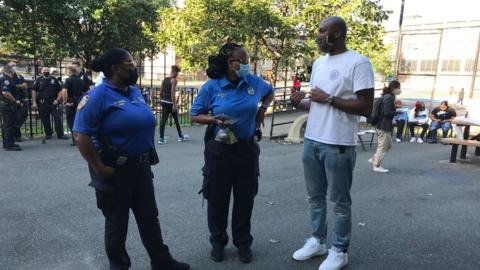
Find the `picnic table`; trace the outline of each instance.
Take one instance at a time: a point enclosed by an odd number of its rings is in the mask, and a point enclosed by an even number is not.
[[[470,146],[475,146],[475,155],[480,157],[480,142],[477,137],[477,140],[470,140],[470,130],[471,126],[480,126],[480,121],[472,118],[466,117],[458,117],[451,121],[454,126],[456,138],[446,138],[442,139],[442,142],[452,145],[452,148],[450,162],[455,164],[458,150],[458,146],[461,145],[461,149],[460,156],[461,159],[466,159],[467,147]]]

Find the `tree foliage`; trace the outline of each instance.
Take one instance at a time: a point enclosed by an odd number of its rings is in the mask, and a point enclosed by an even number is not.
[[[217,52],[219,47],[225,42],[230,41],[245,44],[253,59],[267,58],[273,61],[273,72],[276,74],[283,62],[292,66],[299,60],[310,63],[319,53],[314,41],[320,21],[329,16],[335,15],[343,17],[349,26],[348,46],[371,58],[374,65],[381,74],[388,70],[387,50],[382,42],[383,32],[382,22],[388,18],[388,12],[384,10],[377,0],[215,0],[186,0],[184,8],[166,8],[162,10],[157,41],[173,44],[183,61],[183,66],[188,69],[204,68],[209,55]]]
[[[152,34],[156,31],[158,16],[157,11],[162,7],[168,5],[169,1],[149,0],[65,0],[61,1],[51,0],[5,0],[0,3],[0,19],[3,23],[0,27],[2,42],[7,44],[10,49],[19,54],[37,55],[41,58],[50,58],[61,59],[66,56],[80,58],[88,67],[93,58],[108,48],[117,47],[122,47],[133,53],[141,53],[146,50],[157,52],[159,47]]]

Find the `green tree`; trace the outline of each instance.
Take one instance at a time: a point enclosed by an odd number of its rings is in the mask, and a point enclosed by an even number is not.
[[[5,0],[0,3],[0,9],[1,19],[5,18],[10,24],[1,25],[0,30],[4,35],[3,39],[14,52],[32,54],[36,53],[41,57],[54,57],[61,59],[65,56],[75,57],[82,60],[88,68],[93,59],[106,49],[114,47],[121,47],[138,54],[147,51],[156,53],[160,49],[152,34],[156,31],[159,9],[169,4],[169,0],[107,0],[103,1],[89,0],[66,0],[62,1],[50,0]]]
[[[157,41],[174,45],[178,55],[182,58],[184,67],[191,69],[204,68],[209,55],[217,52],[219,46],[228,41],[232,41],[244,44],[252,55],[253,62],[263,57],[272,60],[274,78],[282,65],[293,66],[297,60],[311,61],[320,54],[314,41],[320,21],[328,16],[337,15],[345,18],[349,27],[348,46],[371,58],[376,70],[381,73],[388,73],[388,52],[382,42],[383,34],[382,22],[388,18],[388,12],[384,10],[377,0],[326,0],[322,1],[314,0],[186,0],[184,8],[167,8],[162,10],[161,20],[159,24],[160,31],[157,37]]]
[[[392,68],[388,58],[389,50],[383,43],[384,29],[381,23],[387,19],[390,12],[386,10],[380,5],[379,0],[325,0],[320,3],[315,0],[308,0],[302,13],[303,20],[309,32],[312,37],[317,34],[320,21],[329,16],[339,16],[345,19],[348,26],[347,46],[370,58],[376,72],[385,75],[391,74]],[[310,47],[315,47],[313,39]]]

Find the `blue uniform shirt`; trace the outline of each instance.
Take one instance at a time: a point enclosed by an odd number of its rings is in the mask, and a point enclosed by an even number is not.
[[[264,81],[256,75],[249,74],[242,77],[237,86],[233,84],[225,77],[218,79],[213,79],[206,82],[202,87],[192,106],[190,114],[194,116],[211,112],[213,116],[223,114],[237,119],[237,122],[230,127],[238,139],[245,139],[254,135],[256,126],[255,121],[258,104],[264,97],[274,92],[272,86]]]
[[[128,94],[125,94],[113,84],[106,79],[102,84],[96,87],[84,95],[79,103],[77,112],[72,131],[92,136],[95,147],[100,150],[100,144],[103,140],[97,138],[105,136],[109,143],[113,145],[123,154],[132,155],[136,155],[148,152],[154,149],[154,138],[156,121],[151,110],[146,104],[138,88],[130,86],[128,89]]]
[[[5,74],[0,74],[0,92],[10,92],[13,96],[15,93],[15,78],[11,78]]]

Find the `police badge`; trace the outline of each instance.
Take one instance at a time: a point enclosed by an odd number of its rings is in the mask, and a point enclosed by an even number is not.
[[[248,94],[252,96],[256,93],[255,92],[253,88],[251,87],[250,86],[247,90]]]

